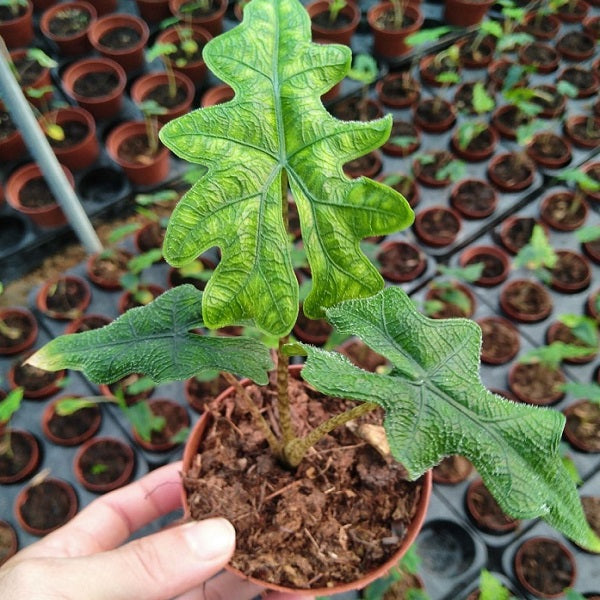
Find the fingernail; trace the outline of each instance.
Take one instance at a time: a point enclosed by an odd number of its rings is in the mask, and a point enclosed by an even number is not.
[[[189,546],[191,551],[197,556],[199,560],[212,560],[232,555],[235,545],[235,531],[231,523],[225,519],[221,518],[214,518],[202,521],[190,523],[183,526],[183,533]]]

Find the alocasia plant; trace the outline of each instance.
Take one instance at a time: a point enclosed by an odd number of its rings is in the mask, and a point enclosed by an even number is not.
[[[155,382],[188,378],[206,369],[214,369],[245,376],[265,385],[271,361],[267,348],[255,339],[199,336],[194,329],[253,323],[264,332],[280,337],[277,354],[277,406],[281,435],[274,433],[248,395],[242,394],[274,453],[291,467],[297,466],[308,449],[331,429],[380,406],[385,410],[384,426],[393,456],[402,462],[413,480],[450,454],[463,454],[472,461],[505,512],[519,518],[541,517],[586,548],[600,552],[600,541],[586,524],[576,491],[559,457],[558,446],[565,420],[561,413],[509,402],[485,390],[477,375],[482,333],[475,323],[463,319],[433,321],[419,314],[406,294],[398,288],[383,289],[382,278],[359,248],[361,238],[388,233],[409,225],[414,217],[405,199],[392,189],[363,177],[352,181],[345,176],[341,165],[382,145],[391,131],[391,116],[372,122],[339,122],[325,111],[319,97],[345,76],[351,64],[349,48],[311,43],[309,19],[298,0],[253,0],[245,7],[243,25],[211,41],[203,51],[208,66],[235,90],[235,98],[228,103],[196,111],[170,122],[161,131],[161,140],[180,156],[208,168],[173,211],[162,252],[169,263],[180,267],[194,260],[205,250],[218,245],[222,258],[203,294],[188,284],[171,290],[148,305],[131,311],[103,329],[57,338],[28,360],[44,369],[74,368],[82,370],[94,381],[112,382],[134,371],[149,375]],[[298,312],[298,283],[293,271],[287,227],[288,185],[299,210],[304,247],[313,277],[312,287],[302,306],[308,318],[325,317],[343,333],[355,334],[394,366],[388,374],[374,374],[361,370],[339,354],[287,341]],[[303,437],[297,437],[292,426],[287,393],[287,356],[296,353],[308,355],[301,376],[323,393],[359,401],[355,407],[322,423]]]

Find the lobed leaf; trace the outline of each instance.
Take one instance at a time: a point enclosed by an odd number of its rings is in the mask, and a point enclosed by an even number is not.
[[[210,247],[219,246],[223,258],[205,289],[203,305],[204,322],[211,328],[251,321],[270,334],[282,336],[290,332],[298,313],[298,284],[292,268],[287,234],[282,215],[282,200],[287,203],[287,180],[298,208],[304,244],[313,277],[313,286],[303,306],[308,317],[321,318],[326,308],[348,298],[369,296],[383,288],[383,279],[360,250],[359,241],[365,237],[389,233],[408,226],[414,217],[408,203],[399,193],[364,177],[352,181],[342,171],[343,164],[380,146],[390,135],[392,116],[372,122],[342,122],[330,116],[319,97],[344,77],[350,67],[351,53],[348,47],[311,43],[309,17],[298,0],[254,0],[245,7],[243,24],[207,43],[202,54],[208,66],[218,77],[232,86],[236,96],[230,102],[192,112],[168,123],[159,133],[164,144],[182,158],[209,168],[174,210],[164,242],[164,258],[174,266],[183,266]]]
[[[387,375],[376,375],[357,368],[341,355],[302,344],[293,345],[309,355],[301,376],[320,391],[330,395],[376,403],[385,409],[384,425],[393,456],[405,466],[411,479],[416,479],[446,456],[460,453],[471,461],[504,511],[516,518],[541,517],[583,547],[600,553],[600,540],[587,525],[575,487],[562,463],[558,450],[565,419],[561,412],[511,402],[484,389],[478,374],[481,332],[476,323],[463,319],[431,320],[418,313],[409,297],[400,288],[388,288],[370,299],[348,301],[327,311],[328,318],[339,331],[355,333],[371,348],[389,360],[394,369]]]
[[[264,385],[268,380],[267,371],[272,365],[268,350],[256,340],[245,338],[203,336],[190,331],[204,325],[201,313],[202,293],[190,284],[171,289],[146,306],[132,309],[105,327],[77,334],[59,336],[29,358],[28,363],[50,371],[68,368],[83,371],[92,382],[99,383],[112,383],[132,373],[145,373],[155,382],[187,379],[206,369],[226,370]]]

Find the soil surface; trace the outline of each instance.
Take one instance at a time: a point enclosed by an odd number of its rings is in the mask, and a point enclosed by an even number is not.
[[[442,303],[442,308],[427,316],[436,319],[441,319],[461,317],[471,318],[475,308],[472,297],[467,292],[467,288],[460,283],[454,283],[453,287],[463,294],[465,298],[469,303],[469,309],[466,311],[454,302],[445,299],[446,290],[442,288],[433,288],[429,289],[426,295],[426,301],[436,301]]]
[[[452,213],[447,210],[433,210],[427,213],[420,221],[420,230],[424,232],[427,236],[437,238],[440,242],[451,243],[455,238],[460,228],[460,224]]]
[[[19,201],[24,207],[36,209],[51,206],[57,203],[55,198],[43,177],[37,177],[28,181],[21,189],[19,193]]]
[[[382,86],[382,91],[385,96],[401,99],[406,98],[416,98],[419,92],[420,86],[408,73],[405,77],[390,79],[384,79]]]
[[[488,129],[485,129],[472,137],[468,143],[462,150],[469,152],[483,152],[489,149],[494,143],[494,139],[492,135]],[[456,145],[459,146],[458,142]]]
[[[119,146],[117,151],[119,158],[126,162],[140,164],[150,164],[158,151],[152,152],[148,136],[145,134],[132,135],[124,140]]]
[[[116,74],[112,71],[97,71],[84,74],[75,81],[73,85],[73,90],[77,95],[88,98],[103,97],[108,95],[117,87],[119,80]]]
[[[166,231],[166,227],[162,227],[161,223],[156,222],[147,225],[142,229],[136,239],[136,243],[137,243],[141,252],[143,253],[155,248],[161,248],[163,243]]]
[[[585,218],[586,214],[585,207],[581,199],[571,192],[560,192],[553,196],[543,205],[541,215],[548,224],[552,226],[558,225],[563,228],[574,229],[580,226]]]
[[[0,348],[13,348],[23,343],[31,333],[32,328],[31,321],[20,313],[11,313],[4,317],[0,317],[1,322],[7,327],[11,334],[10,336],[6,335],[0,329]]]
[[[89,131],[88,127],[83,123],[79,121],[67,121],[60,125],[64,133],[64,140],[58,140],[48,137],[48,140],[53,148],[68,148],[77,144],[85,139]]]
[[[402,572],[400,580],[393,583],[384,594],[382,600],[405,600],[411,596],[408,595],[411,590],[422,589],[422,585],[417,576],[408,573]]]
[[[537,222],[533,217],[518,217],[513,220],[511,225],[505,232],[503,238],[506,247],[512,252],[516,254],[519,250],[529,243],[535,226]]]
[[[590,270],[584,258],[575,253],[567,251],[559,251],[557,254],[558,259],[555,266],[552,270],[552,286],[567,286],[576,290],[580,289],[584,286],[590,275]]]
[[[89,12],[81,8],[72,8],[58,11],[50,21],[48,27],[50,32],[57,37],[65,38],[72,37],[85,30],[88,26],[91,20]]]
[[[486,36],[480,41],[478,35],[476,38],[468,39],[465,43],[460,46],[459,55],[462,63],[472,66],[480,65],[483,66],[489,64],[494,52],[495,46],[495,42],[492,36]],[[477,44],[474,43],[477,39]]]
[[[134,28],[127,26],[119,26],[106,31],[98,40],[100,45],[113,50],[119,50],[133,47],[140,41],[141,37],[139,32]]]
[[[575,574],[572,562],[557,543],[540,539],[536,544],[528,545],[522,554],[523,576],[530,586],[542,593],[547,595],[558,594],[571,585]]]
[[[549,68],[553,66],[555,70],[558,66],[556,63],[558,56],[556,50],[547,44],[539,42],[535,42],[526,46],[523,51],[522,56],[525,62],[542,68]]]
[[[78,324],[73,333],[79,333],[96,329],[100,328],[110,323],[111,319],[107,317],[100,315],[92,315],[85,315],[78,319]]]
[[[344,172],[350,177],[354,178],[366,174],[372,177],[378,174],[381,168],[381,164],[378,169],[373,174],[373,170],[377,168],[377,164],[379,164],[379,160],[376,154],[369,152],[371,153],[355,159],[344,164],[343,167]]]
[[[48,428],[55,437],[64,440],[68,440],[79,437],[88,432],[100,414],[100,409],[96,406],[94,407],[87,407],[77,411],[71,415],[63,416],[54,413],[48,422]]]
[[[26,6],[16,5],[16,10],[9,6],[0,6],[0,21],[9,21],[17,19],[19,17],[24,15],[27,9]]]
[[[395,22],[394,13],[390,10],[379,15],[376,21],[377,27],[381,29],[395,31],[407,28],[413,24],[416,20],[411,15],[404,13],[401,24],[399,25]]]
[[[540,34],[544,35],[555,31],[556,27],[554,22],[545,15],[542,15],[538,13],[535,18],[527,21],[527,23],[523,24],[522,28],[525,32],[529,33],[535,37]]]
[[[79,466],[86,481],[95,485],[107,485],[112,483],[119,479],[126,469],[129,462],[130,456],[126,453],[121,442],[105,439],[96,443],[87,450],[81,457],[79,461]]]
[[[66,491],[51,481],[46,480],[35,486],[30,487],[27,495],[27,499],[21,507],[20,512],[23,519],[27,523],[33,528],[45,531],[54,529],[64,524],[68,517],[71,507],[69,497]]]
[[[13,477],[23,469],[29,462],[32,453],[32,449],[28,439],[23,436],[19,431],[10,431],[10,442],[11,454],[5,453],[0,455],[0,476],[5,477]]]
[[[450,177],[438,179],[436,176],[438,172],[448,165],[454,158],[450,152],[446,151],[437,151],[427,153],[425,156],[433,158],[433,161],[425,164],[421,162],[417,161],[414,170],[417,177],[421,179],[437,181],[442,184],[446,185],[450,183]]]
[[[569,430],[572,437],[577,439],[580,445],[584,446],[591,452],[600,452],[600,405],[592,403],[588,401],[583,401],[575,405],[565,412],[567,419],[565,430]]]
[[[128,270],[128,262],[131,258],[131,254],[121,249],[115,249],[100,254],[93,262],[91,266],[91,272],[96,278],[101,279],[109,285],[120,286],[120,279]]]
[[[311,343],[319,345],[325,344],[333,330],[332,326],[326,321],[322,319],[310,319],[304,315],[302,308],[301,306],[299,312],[294,329],[294,333],[298,339]]]
[[[508,308],[519,315],[530,316],[540,315],[540,319],[548,315],[552,308],[552,300],[548,292],[541,286],[532,282],[523,282],[518,285],[514,285],[507,289],[504,295],[504,299]]]
[[[183,86],[177,87],[176,85],[175,94],[171,95],[170,89],[168,84],[161,84],[152,89],[144,98],[144,101],[152,100],[158,103],[159,105],[168,109],[182,104],[186,100],[187,96],[186,90]]]
[[[62,315],[63,316],[72,317],[74,312],[80,312],[86,297],[86,293],[87,289],[84,282],[70,277],[68,278],[62,277],[55,285],[50,287],[45,300],[48,313],[52,316]]]
[[[414,246],[404,243],[393,243],[388,246],[377,255],[377,259],[380,264],[380,271],[383,277],[393,281],[414,279],[422,273],[426,265],[426,260],[424,255]]]
[[[475,515],[472,511],[471,515],[478,526],[484,530],[494,532],[505,532],[514,530],[518,526],[518,521],[505,514],[485,485],[481,484],[475,487],[468,492]]]
[[[325,437],[305,458],[295,472],[282,468],[269,451],[263,436],[251,422],[241,398],[226,400],[219,408],[212,406],[216,417],[190,472],[183,478],[193,519],[217,515],[226,516],[237,529],[237,547],[231,564],[247,574],[282,585],[304,588],[317,588],[354,580],[388,559],[401,544],[403,532],[414,515],[421,492],[420,484],[406,482],[404,468],[396,462],[384,460],[379,453],[345,428],[340,428]],[[356,403],[325,397],[291,378],[291,392],[294,426],[298,435],[304,435],[325,419]],[[248,392],[271,422],[274,410],[272,406],[273,391],[250,386]],[[370,413],[370,422],[380,422],[381,413]]]
[[[171,439],[184,428],[189,426],[189,417],[187,412],[184,407],[172,401],[157,399],[150,401],[150,409],[155,416],[164,417],[165,421],[165,427],[160,431],[152,431],[151,436],[150,444],[159,446],[172,444]]]
[[[396,120],[393,123],[390,136],[384,147],[392,146],[396,150],[401,148],[403,151],[403,156],[407,155],[413,152],[418,148],[419,144],[418,132],[415,126],[410,122]],[[415,138],[407,144],[399,144],[393,141],[395,137],[410,138]]]
[[[483,362],[494,364],[502,364],[508,362],[515,356],[519,349],[520,345],[519,334],[509,323],[490,318],[484,318],[478,321],[482,331],[482,342],[481,357]]]
[[[585,33],[577,31],[573,31],[564,35],[557,43],[557,48],[560,52],[564,52],[570,54],[579,54],[583,55],[592,53],[594,49],[594,40]]]
[[[187,52],[182,49],[182,42],[176,43],[176,51],[171,53],[167,56],[168,60],[173,64],[177,66],[181,66],[193,63],[200,62],[202,59],[202,51],[205,44],[204,40],[197,39],[193,37],[193,30],[192,32],[192,38],[196,43],[197,47],[195,51],[190,53]]]
[[[333,31],[346,28],[351,22],[351,18],[346,14],[339,12],[336,19],[332,21],[329,15],[329,11],[325,11],[310,18],[314,24],[323,29],[333,30]]]
[[[34,59],[25,56],[14,60],[13,63],[18,73],[19,79],[19,83],[22,88],[26,87],[32,84],[40,77],[44,70],[44,67],[42,66]]]
[[[64,377],[64,371],[53,372],[40,369],[31,365],[18,363],[15,367],[14,374],[14,378],[16,385],[24,388],[26,397],[28,392],[35,392],[53,384]]]
[[[341,120],[348,121],[356,120],[361,121],[369,121],[377,118],[381,114],[377,104],[369,102],[358,96],[352,96],[341,101],[335,104],[331,109],[332,115]]]
[[[559,78],[559,80],[564,80],[581,90],[585,90],[593,87],[596,82],[596,79],[591,71],[587,71],[580,67],[567,67]]]
[[[220,374],[218,377],[208,381],[201,381],[195,377],[191,379],[187,387],[187,391],[189,395],[188,402],[196,411],[201,413],[205,411],[208,404],[213,400],[230,385]]]
[[[570,160],[570,152],[568,147],[564,140],[560,136],[550,133],[545,133],[535,137],[530,147],[535,158],[546,159],[558,159],[563,158],[566,160]]]
[[[542,111],[539,116],[553,116],[564,111],[564,96],[558,92],[554,86],[544,85],[536,86],[533,89],[540,92],[540,95],[536,94],[530,101],[541,107]],[[561,104],[563,106],[561,111]]]
[[[460,184],[452,194],[451,199],[452,205],[464,215],[474,218],[478,218],[478,215],[486,216],[493,212],[496,196],[492,187],[488,184],[482,181],[467,181]],[[472,144],[477,138],[469,145],[470,150]]]
[[[573,123],[569,125],[569,132],[572,138],[584,140],[589,143],[600,143],[600,127],[598,124],[597,119],[589,118],[582,121]]]
[[[416,111],[416,115],[424,124],[433,125],[443,123],[452,117],[452,112],[450,108],[451,104],[439,99],[424,99],[418,105]]]
[[[526,364],[522,363],[517,365],[513,372],[513,379],[510,385],[512,391],[522,400],[535,405],[547,405],[557,402],[560,398],[556,397],[557,390],[565,382],[565,378],[561,371],[557,370],[551,369],[539,363],[534,363]]]

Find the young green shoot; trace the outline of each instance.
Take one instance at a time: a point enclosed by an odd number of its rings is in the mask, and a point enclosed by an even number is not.
[[[573,359],[588,356],[595,353],[597,349],[584,346],[580,346],[575,344],[569,344],[559,341],[555,341],[548,345],[538,347],[530,350],[523,355],[518,361],[525,364],[531,364],[538,363],[547,368],[554,371],[557,371],[562,361],[566,359]]]
[[[369,91],[369,87],[376,79],[379,72],[377,63],[373,57],[367,54],[362,53],[355,55],[352,66],[348,72],[347,77],[362,84],[361,92],[362,98],[359,107],[361,121],[367,121],[367,104]]]
[[[20,408],[23,397],[24,388],[18,387],[10,391],[3,400],[0,400],[0,456],[4,455],[12,457],[11,437],[10,433],[9,424],[13,416]]]
[[[173,67],[172,62],[169,58],[170,55],[176,53],[178,49],[176,45],[172,43],[162,42],[158,42],[148,49],[146,57],[149,63],[158,58],[160,58],[165,68],[168,84],[168,94],[170,98],[175,98],[177,91],[177,84]]]
[[[544,229],[541,225],[536,224],[533,228],[532,234],[529,242],[521,248],[515,257],[513,263],[516,268],[525,268],[533,272],[542,282],[549,282],[552,276],[549,270],[553,269],[556,265],[558,258],[556,253],[550,243]]]
[[[140,162],[150,162],[150,157],[154,157],[157,153],[159,149],[158,124],[157,116],[165,114],[168,110],[153,100],[147,100],[138,105],[143,115],[146,131],[146,135],[148,144],[149,156],[141,155],[136,158]]]
[[[458,139],[458,145],[463,151],[467,149],[472,142],[480,135],[484,132],[488,130],[489,126],[485,123],[478,121],[464,121],[459,127],[457,131]]]
[[[600,191],[600,182],[595,179],[579,168],[573,168],[569,169],[566,169],[555,175],[555,179],[569,183],[575,183],[581,191],[592,193]]]
[[[562,384],[561,389],[567,393],[571,394],[578,399],[585,399],[596,404],[600,404],[600,385],[594,382],[590,383],[569,382]]]
[[[487,113],[493,110],[496,105],[495,101],[492,95],[488,92],[483,83],[478,81],[473,87],[472,106],[475,113],[479,115]]]
[[[482,569],[480,573],[479,584],[479,600],[514,600],[514,598],[506,587],[502,583],[499,579],[486,569]]]
[[[344,0],[329,0],[329,22],[332,24],[336,22],[340,12],[348,3]]]

